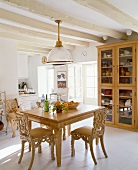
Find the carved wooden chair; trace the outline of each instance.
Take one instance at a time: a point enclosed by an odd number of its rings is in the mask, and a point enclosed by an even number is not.
[[[99,110],[94,112],[94,116],[93,127],[88,126],[84,126],[76,129],[72,131],[71,132],[71,156],[73,156],[75,155],[74,142],[75,140],[79,140],[81,138],[83,141],[84,139],[85,145],[86,150],[88,148],[87,144],[89,144],[92,158],[95,164],[97,164],[97,163],[93,150],[93,140],[95,139],[99,139],[100,137],[100,141],[103,152],[106,158],[108,157],[106,152],[105,149],[104,145],[104,141],[103,137],[104,137],[105,126],[105,122],[107,110],[106,108],[103,110]]]
[[[17,121],[16,123],[16,117],[15,113],[19,111],[20,110],[18,105],[18,101],[17,98],[12,99],[6,100],[5,99],[6,109],[6,119],[7,121],[6,132],[9,125],[9,121],[11,123],[12,131],[12,137],[15,137],[16,136],[15,129],[16,124],[18,129]]]
[[[29,123],[28,120],[28,116],[20,113],[19,112],[16,116],[18,121],[20,135],[21,143],[22,143],[21,150],[21,154],[18,163],[22,163],[21,162],[24,152],[24,147],[26,142],[30,143],[29,144],[30,147],[31,145],[32,154],[28,170],[31,170],[33,164],[35,153],[35,148],[39,147],[38,148],[38,152],[41,153],[41,143],[44,142],[48,142],[51,146],[51,159],[53,160],[55,159],[54,154],[54,135],[52,131],[53,130],[46,129],[41,127],[33,128],[35,129],[30,129]]]
[[[63,127],[62,131],[63,129],[63,140],[66,140],[66,127]],[[46,125],[40,124],[41,127],[48,129],[53,129],[51,127]],[[41,102],[38,102],[37,100],[36,104],[38,108],[41,108]]]

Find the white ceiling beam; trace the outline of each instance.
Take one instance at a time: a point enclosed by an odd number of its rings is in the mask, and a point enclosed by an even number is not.
[[[49,40],[53,40],[55,43],[56,44],[57,37],[58,36],[49,34],[36,31],[32,30],[29,30],[25,28],[20,28],[15,26],[11,26],[4,24],[0,24],[0,32],[4,32],[2,31],[7,32],[5,31],[10,32],[15,34],[22,35],[36,37]],[[66,44],[76,45],[85,46],[89,46],[89,43],[87,42],[77,40],[64,37],[62,37],[61,40],[63,42]]]
[[[25,42],[22,42],[18,43],[18,46],[24,46],[25,45],[35,47],[42,48],[48,50],[50,50],[54,48],[50,46],[48,46],[41,44],[31,42],[27,42],[23,43]]]
[[[72,25],[77,26],[81,28],[85,29],[90,33],[92,33],[92,30],[96,31],[102,34],[110,36],[115,38],[122,39],[126,38],[126,35],[117,31],[113,30],[100,26],[80,20],[70,16],[66,15],[63,13],[57,11],[49,7],[45,6],[45,5],[34,0],[29,1],[27,0],[2,0],[2,2],[6,3],[6,2],[11,5],[15,5],[14,6],[25,10],[39,15],[44,16],[50,19],[55,20],[59,19],[63,21],[63,22],[68,24],[72,26]]]
[[[136,32],[138,32],[138,20],[135,19],[127,14],[123,12],[119,9],[115,7],[109,3],[104,0],[73,0],[76,2],[84,6],[96,11],[113,20],[124,26],[125,26],[132,30]]]
[[[47,46],[45,47],[50,46],[51,48],[51,46],[55,47],[55,42],[49,41],[43,39],[31,37],[26,36],[22,35],[13,34],[13,33],[4,32],[0,32],[0,37],[2,37],[16,40],[20,42],[21,41],[32,43],[41,44]],[[65,48],[74,50],[75,47],[71,45],[68,45],[63,43],[63,45]]]
[[[22,44],[18,44],[17,47],[17,49],[23,49],[27,50],[27,49],[35,51],[48,52],[48,53],[52,50],[46,49],[48,48],[35,47],[30,45]]]
[[[57,35],[57,26],[54,26],[43,22],[37,21],[39,20],[35,20],[31,18],[30,18],[14,13],[7,11],[3,9],[0,9],[0,18],[4,20],[10,21],[14,23],[19,24],[22,26],[25,26],[29,28],[38,29],[44,31],[42,32],[52,33],[56,33]],[[84,41],[94,41],[103,43],[105,42],[102,38],[89,34],[78,31],[73,30],[65,28],[62,28],[61,26],[60,30],[61,34],[61,38],[64,37],[68,37],[70,36],[75,39],[80,39]]]
[[[46,51],[47,52],[43,51],[36,50],[26,49],[18,48],[17,51],[19,52],[28,53],[41,54],[45,54],[45,55],[49,53]]]

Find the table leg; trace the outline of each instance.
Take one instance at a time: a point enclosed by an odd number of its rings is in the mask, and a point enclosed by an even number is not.
[[[71,125],[67,125],[68,136],[70,136],[71,132]]]
[[[61,165],[61,155],[62,141],[62,129],[58,129],[60,130],[55,130],[56,138],[55,142],[56,140],[56,151],[57,163],[57,167],[60,167]]]

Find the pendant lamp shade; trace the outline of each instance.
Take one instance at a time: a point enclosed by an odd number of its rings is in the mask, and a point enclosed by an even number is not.
[[[72,57],[70,53],[67,49],[63,47],[62,42],[60,40],[60,29],[59,25],[61,21],[59,20],[54,21],[57,23],[58,23],[58,41],[56,42],[56,46],[50,51],[47,57],[47,63],[56,64],[64,64],[73,62]]]

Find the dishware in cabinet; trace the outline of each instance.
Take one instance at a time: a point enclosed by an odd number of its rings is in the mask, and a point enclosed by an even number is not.
[[[105,87],[101,87],[100,89],[99,96],[99,105],[103,106],[107,108],[108,108],[106,118],[106,122],[110,124],[113,124],[114,122],[114,99],[113,95],[114,97],[114,92],[113,88],[107,87],[109,88]]]
[[[134,104],[135,90],[133,88],[129,87],[120,87],[117,91],[117,124],[121,125],[119,126],[124,126],[134,128],[134,107],[135,109]]]
[[[117,47],[117,57],[118,55],[117,62],[117,73],[118,81],[117,81],[119,86],[134,86],[135,82],[135,44],[124,44],[126,45],[121,45]]]
[[[99,64],[98,66],[99,70],[98,70],[100,75],[102,75],[99,78],[99,80],[100,84],[112,86],[114,83],[114,78],[113,80],[114,74],[114,48],[104,48],[106,49],[99,50],[98,57],[99,55],[99,60],[98,64]]]

